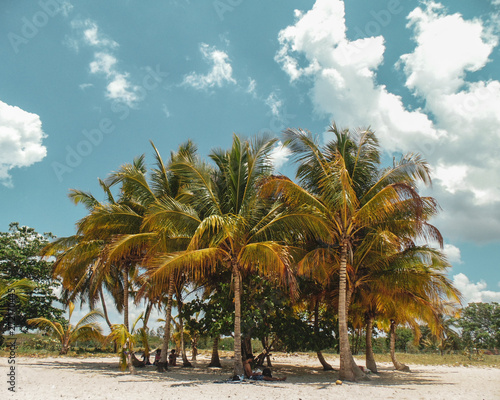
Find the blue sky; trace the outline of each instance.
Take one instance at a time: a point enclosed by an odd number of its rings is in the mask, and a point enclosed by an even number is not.
[[[388,158],[403,152],[420,152],[429,162],[433,170],[434,185],[425,191],[438,199],[443,211],[434,222],[445,237],[446,251],[453,266],[450,275],[469,301],[500,301],[500,271],[498,263],[500,235],[500,51],[500,0],[422,2],[416,1],[359,1],[238,0],[192,1],[84,1],[45,0],[26,2],[2,0],[0,8],[0,229],[6,231],[12,220],[61,237],[74,234],[74,223],[86,213],[83,207],[76,207],[66,198],[70,187],[101,194],[97,181],[141,153],[152,163],[151,139],[165,157],[189,137],[196,142],[203,156],[213,147],[228,147],[233,133],[250,136],[267,131],[277,136],[286,127],[300,127],[322,135],[333,120],[342,127],[371,127],[378,135]],[[276,169],[287,174],[294,173],[284,150],[275,149]]]

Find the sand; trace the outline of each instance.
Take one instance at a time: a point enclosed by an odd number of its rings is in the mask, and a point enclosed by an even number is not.
[[[51,399],[181,399],[185,400],[206,399],[266,399],[301,400],[312,399],[432,399],[500,399],[500,369],[489,368],[411,365],[412,373],[395,372],[390,364],[379,364],[380,374],[371,376],[368,382],[335,384],[339,374],[335,371],[323,371],[317,360],[306,355],[273,356],[273,375],[278,376],[287,375],[286,382],[261,382],[245,381],[241,383],[231,383],[225,382],[231,373],[232,360],[228,357],[222,359],[223,369],[207,368],[208,356],[199,356],[193,368],[171,367],[166,374],[158,374],[153,366],[138,369],[136,375],[118,371],[118,358],[81,358],[63,357],[41,358],[16,358],[15,393],[7,391],[9,366],[5,357],[0,360],[1,382],[0,399],[46,400]],[[338,357],[331,356],[326,359],[338,369]]]

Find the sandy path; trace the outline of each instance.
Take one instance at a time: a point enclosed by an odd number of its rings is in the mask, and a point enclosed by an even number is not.
[[[226,380],[231,372],[231,359],[223,359],[224,369],[209,369],[205,367],[208,362],[207,357],[200,357],[193,368],[171,367],[167,374],[159,374],[151,367],[139,369],[136,375],[120,372],[117,368],[117,358],[18,358],[16,365],[16,393],[8,392],[6,379],[1,379],[0,399],[46,400],[53,399],[181,399],[185,400],[204,399],[280,399],[287,400],[364,398],[369,399],[500,399],[500,369],[464,367],[422,366],[411,366],[412,374],[394,372],[389,364],[380,364],[381,374],[372,376],[370,382],[346,383],[340,386],[335,385],[338,373],[322,371],[316,359],[305,356],[286,357],[274,357],[273,372],[276,376],[287,375],[287,382],[266,382],[216,383]],[[6,359],[0,359],[0,375],[7,378],[8,366]],[[338,358],[327,360],[338,369]]]

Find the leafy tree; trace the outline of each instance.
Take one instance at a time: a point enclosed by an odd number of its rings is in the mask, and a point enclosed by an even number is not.
[[[26,321],[31,318],[42,317],[55,321],[65,321],[62,317],[63,311],[53,306],[53,302],[58,300],[53,291],[60,287],[60,283],[52,278],[52,262],[39,256],[41,250],[54,236],[49,233],[39,234],[32,228],[21,226],[16,222],[9,224],[9,232],[0,232],[0,277],[7,286],[17,281],[25,282],[29,280],[36,283],[35,287],[25,288],[26,301],[15,303],[15,311],[14,326],[18,328],[25,333],[31,328]],[[4,319],[0,324],[0,333],[5,332],[8,322]]]
[[[500,347],[500,305],[494,302],[492,303],[470,303],[463,311],[461,316],[456,323],[462,330],[462,339],[467,347],[475,347],[481,349],[490,349]]]
[[[443,316],[441,318],[441,323],[443,330],[441,335],[437,335],[433,334],[431,329],[426,325],[420,326],[421,336],[419,342],[419,349],[425,352],[428,351],[432,352],[439,351],[442,356],[446,352],[462,349],[463,345],[458,331],[457,330],[457,319],[449,317]]]

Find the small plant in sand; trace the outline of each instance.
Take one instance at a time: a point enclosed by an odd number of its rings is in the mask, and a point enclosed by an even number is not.
[[[136,326],[139,321],[143,319],[143,313],[141,313],[134,323],[130,332],[124,324],[113,324],[111,328],[112,329],[111,333],[107,336],[107,340],[116,342],[120,349],[119,353],[120,359],[120,363],[119,361],[121,371],[125,371],[128,368],[131,374],[135,374],[135,369],[134,365],[144,364],[136,358],[134,354],[134,347],[138,340],[142,341],[146,353],[149,354],[150,348],[149,350],[148,338],[146,330],[142,328],[136,330]]]
[[[69,317],[67,327],[58,322],[51,321],[45,318],[35,318],[28,320],[28,324],[46,331],[60,340],[61,344],[60,354],[62,355],[67,354],[72,344],[76,341],[94,340],[103,342],[102,329],[96,321],[96,319],[103,317],[102,311],[94,310],[87,313],[74,327],[70,322],[75,306],[72,302],[69,302]]]

